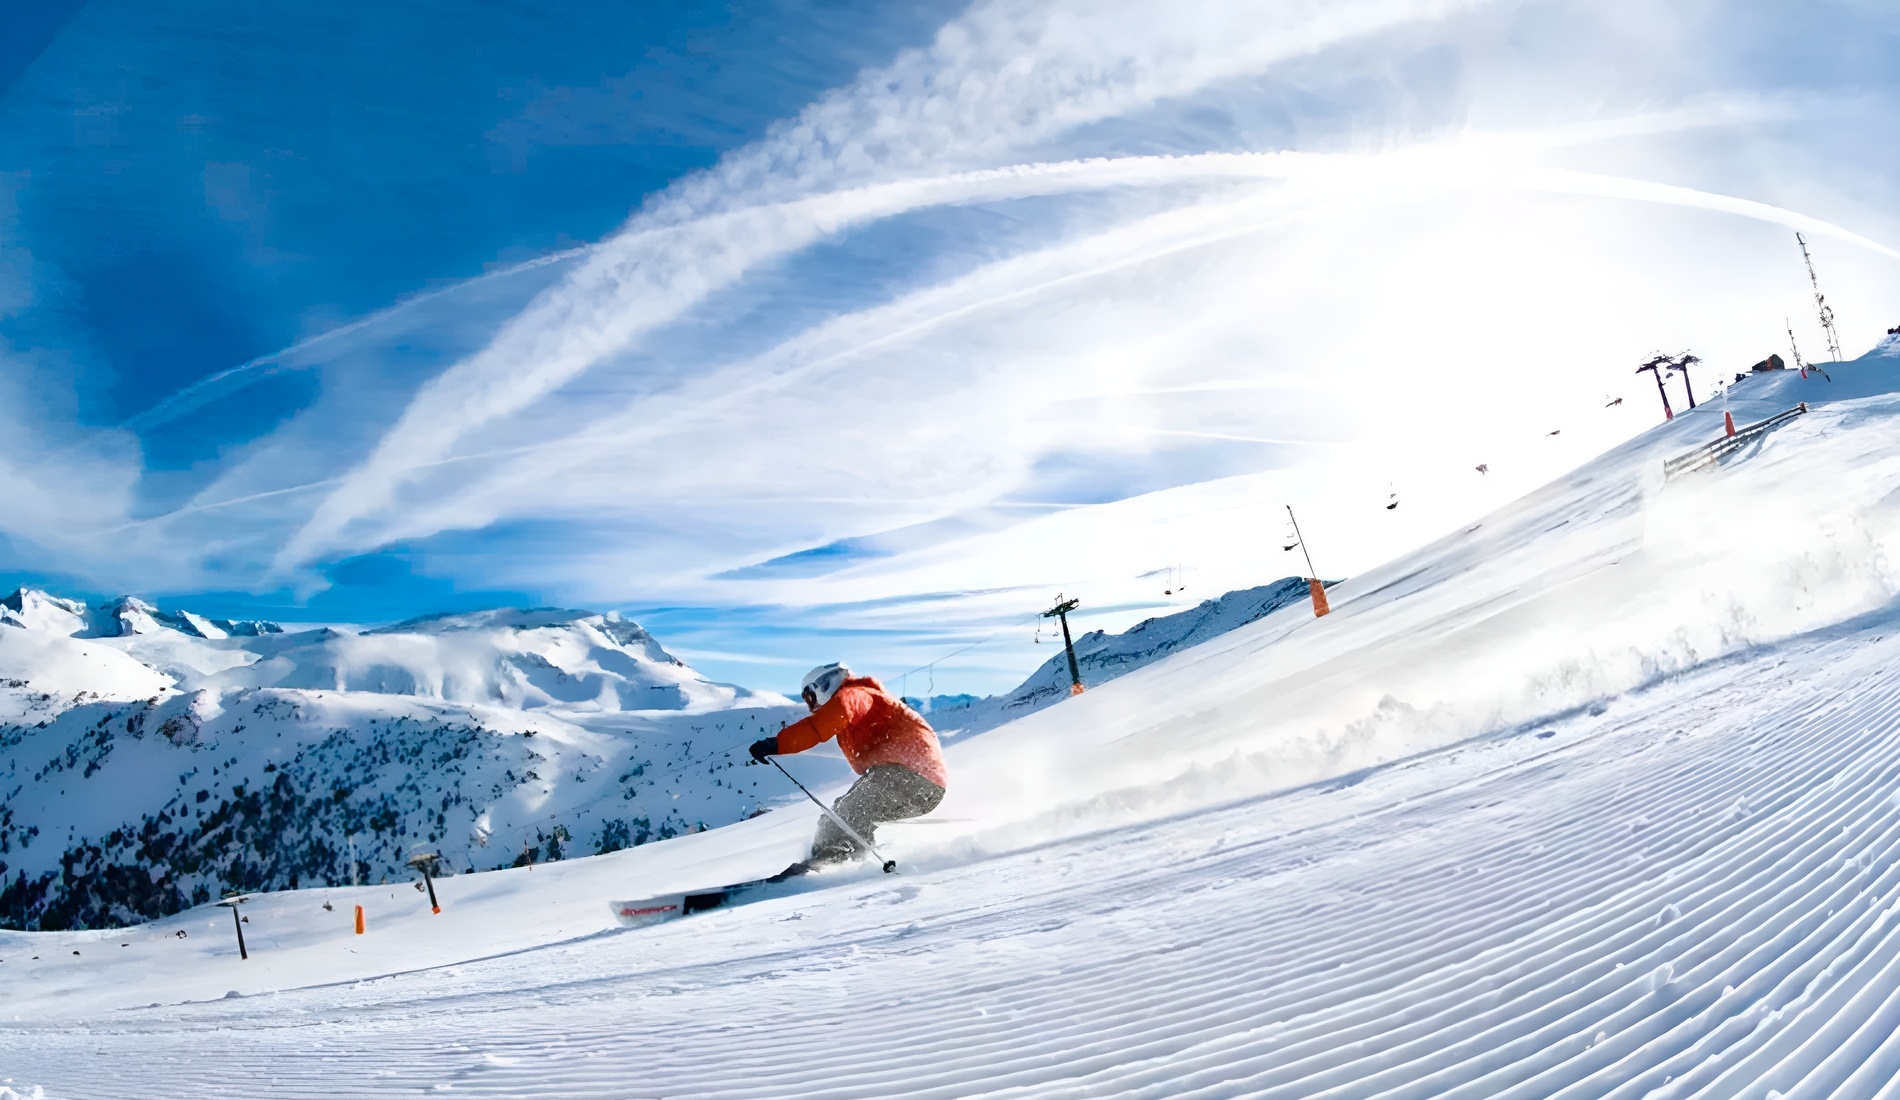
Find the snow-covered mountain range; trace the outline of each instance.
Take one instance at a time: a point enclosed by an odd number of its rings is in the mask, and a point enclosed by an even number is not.
[[[603,852],[738,820],[760,807],[759,775],[735,770],[749,741],[803,711],[782,697],[709,681],[668,653],[641,627],[616,615],[554,609],[508,610],[431,617],[360,632],[326,628],[291,633],[272,623],[218,620],[125,597],[97,607],[24,588],[0,601],[0,921],[10,927],[94,927],[160,916],[228,892],[386,879],[415,851],[438,851],[449,868],[464,871]]]

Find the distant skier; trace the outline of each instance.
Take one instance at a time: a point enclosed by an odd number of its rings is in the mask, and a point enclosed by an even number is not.
[[[946,792],[947,772],[936,733],[922,717],[870,677],[854,677],[848,668],[835,663],[814,668],[804,679],[801,693],[811,715],[749,746],[753,760],[763,763],[767,756],[802,752],[834,737],[859,779],[834,805],[834,809],[865,841],[873,843],[877,824],[920,816],[938,807]],[[783,875],[800,874],[819,867],[860,858],[866,853],[827,816],[820,819],[809,860],[790,866]]]

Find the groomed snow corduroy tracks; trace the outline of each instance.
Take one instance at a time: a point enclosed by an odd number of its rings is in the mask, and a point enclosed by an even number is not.
[[[1770,1096],[1900,1096],[1900,922],[1892,918],[1900,893],[1900,621],[1879,617],[1717,663],[1625,696],[1604,710],[1478,742],[1323,787],[1058,843],[1003,858],[773,899],[668,925],[363,983],[111,1014],[81,1030],[13,1021],[0,1036],[8,1077],[56,1096],[464,1094],[506,1096]]]

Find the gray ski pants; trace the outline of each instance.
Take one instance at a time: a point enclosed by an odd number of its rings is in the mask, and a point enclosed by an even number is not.
[[[936,808],[946,795],[943,788],[902,765],[882,764],[869,768],[834,805],[833,810],[868,842],[875,843],[875,828],[880,823],[920,816]],[[843,862],[862,857],[859,846],[834,823],[828,815],[820,819],[814,839],[810,864],[817,865]]]

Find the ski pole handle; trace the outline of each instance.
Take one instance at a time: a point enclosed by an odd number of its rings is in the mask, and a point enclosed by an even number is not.
[[[885,858],[838,814],[815,796],[773,757],[768,757],[771,763],[808,797],[835,824],[853,840],[879,860],[885,873],[893,873],[896,869],[896,862]]]

